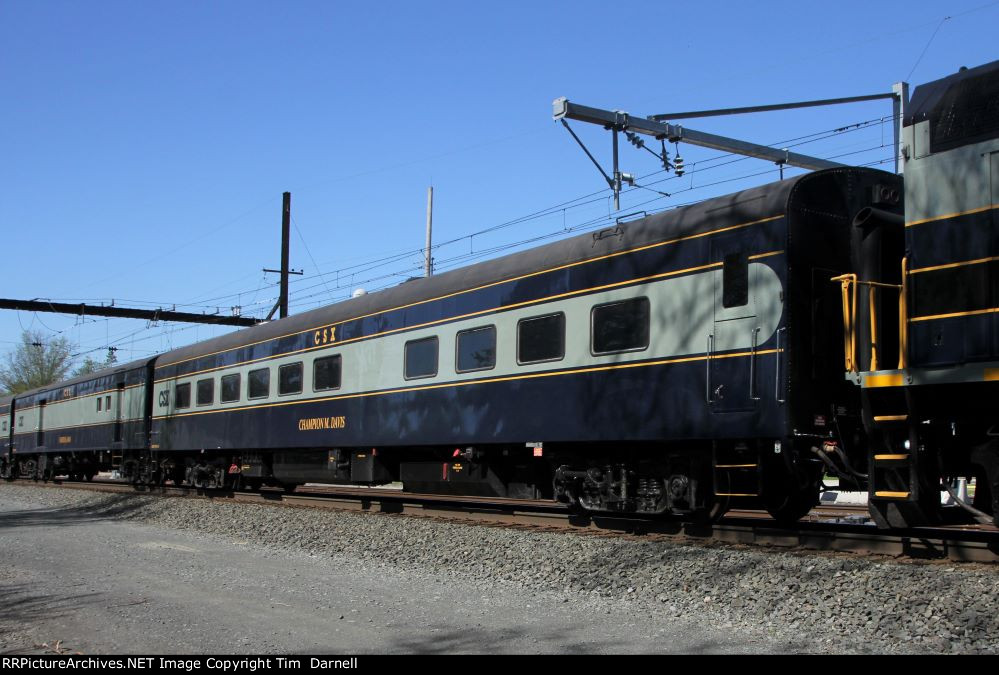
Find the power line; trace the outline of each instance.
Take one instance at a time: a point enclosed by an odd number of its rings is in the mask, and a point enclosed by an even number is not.
[[[418,272],[421,267],[414,258],[423,248],[414,248],[378,257],[329,271],[321,271],[296,221],[295,226],[320,279],[298,279],[293,301],[300,305],[320,296],[329,298],[339,291],[349,291],[354,285],[383,284],[375,290],[390,287]],[[560,215],[605,201],[608,189],[604,188],[502,222],[434,245],[434,251],[463,242],[469,242],[469,252],[443,257],[439,261],[439,269],[449,269],[512,249],[571,234],[584,229],[598,227],[613,220],[612,214],[584,220],[572,226],[563,225],[556,230],[475,250],[474,243],[477,238],[522,224]],[[808,134],[772,144],[790,146],[818,142],[868,128],[889,118],[882,117]],[[112,339],[101,340],[104,344],[119,345],[148,331],[155,331],[134,341],[133,345],[164,337],[169,330],[171,343],[174,336],[188,331],[190,327],[178,329],[174,326],[148,325],[140,329],[128,331]],[[747,159],[727,152],[690,163],[687,176],[693,181],[694,175],[705,176],[709,172]],[[211,303],[253,294],[255,300],[249,304],[239,303],[244,307],[272,304],[264,301],[256,302],[256,297],[266,282],[262,277],[255,290],[246,289],[215,297],[194,299],[186,303],[176,303],[178,307],[213,307]],[[675,195],[774,173],[777,169],[767,169],[682,188],[670,191]],[[624,193],[630,194],[637,190],[652,190],[649,186],[677,180],[674,175],[651,183],[637,185]],[[658,196],[653,199],[630,204],[626,207],[650,206],[665,199],[661,192],[654,191]],[[643,180],[666,173],[660,169],[639,178]],[[250,276],[246,275],[219,287],[235,283]],[[164,305],[148,301],[137,301],[137,304]],[[884,164],[887,160],[878,160],[868,165]],[[672,204],[671,209],[689,204]],[[377,270],[396,266],[379,274]],[[848,154],[860,154],[867,150],[859,150]],[[409,258],[411,264],[399,265]],[[311,304],[325,304],[324,299]]]
[[[329,271],[322,271],[296,223],[296,228],[309,256],[316,268],[316,274],[307,278],[291,280],[296,285],[295,300],[300,301],[302,294],[322,286],[329,295],[344,287],[340,282],[341,277],[349,278],[353,285],[358,275],[400,263],[422,252],[422,249],[413,248]],[[514,226],[604,201],[608,189],[604,188],[500,223],[477,231],[437,243],[432,248],[436,250],[466,241],[473,247],[475,238]],[[887,118],[881,117],[770,144],[794,147],[858,130],[877,122],[882,122]],[[697,170],[701,172],[748,159],[728,152],[690,164],[689,176]],[[250,292],[248,288],[240,291],[187,303],[179,303],[175,306],[211,308],[214,301],[225,304]],[[375,279],[390,278],[402,276],[398,271],[387,275],[381,275]],[[653,190],[648,186],[658,184],[664,181],[657,181],[647,185],[638,185],[636,189]],[[665,172],[659,170],[639,178],[639,180]],[[332,277],[335,287],[330,288],[329,281]],[[314,276],[319,276],[319,283],[314,283]],[[407,272],[411,271],[411,266],[402,268]],[[303,297],[315,297],[314,293]],[[664,180],[676,179],[672,176]],[[304,288],[301,283],[308,283]]]

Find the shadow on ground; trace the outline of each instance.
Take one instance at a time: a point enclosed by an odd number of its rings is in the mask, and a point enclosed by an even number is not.
[[[100,601],[101,593],[90,593],[55,595],[34,592],[34,584],[13,584],[0,587],[0,606],[3,610],[0,619],[0,653],[5,655],[14,654],[39,653],[40,646],[29,640],[18,640],[17,632],[27,629],[31,632],[39,625],[72,613]]]
[[[451,654],[561,654],[584,655],[636,653],[634,646],[610,638],[596,639],[581,639],[573,635],[571,630],[502,629],[468,628],[457,630],[442,626],[427,625],[419,634],[397,635],[389,644],[375,648],[373,653],[446,655]],[[691,640],[680,646],[665,636],[655,647],[645,649],[642,653],[659,654],[676,653],[699,654],[713,654],[739,652],[758,652],[759,648],[751,644],[737,645],[709,640]],[[329,654],[343,652],[342,646],[317,647],[300,653]]]
[[[103,498],[99,505],[77,505],[54,508],[48,508],[0,512],[0,530],[22,527],[53,526],[66,526],[118,518],[130,514],[147,505],[150,498],[133,495],[114,495]]]

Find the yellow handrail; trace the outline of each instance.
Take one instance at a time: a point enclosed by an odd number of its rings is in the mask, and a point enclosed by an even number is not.
[[[869,329],[871,346],[870,371],[878,371],[877,299],[876,290],[881,287],[899,290],[899,354],[898,369],[905,368],[907,361],[908,323],[906,305],[907,287],[906,278],[908,273],[907,258],[902,259],[902,285],[897,285],[878,282],[857,280],[857,274],[845,274],[830,279],[841,282],[843,310],[845,370],[856,374],[860,368],[857,358],[857,294],[859,285],[868,286],[869,292],[870,325]]]
[[[871,348],[870,371],[878,371],[877,323],[876,304],[876,293],[877,287],[869,283],[870,334]]]
[[[907,368],[908,334],[907,297],[908,290],[907,287],[908,270],[907,257],[903,257],[902,262],[902,281],[899,299],[899,353],[898,370]]]
[[[840,281],[842,290],[843,321],[844,327],[844,342],[845,368],[847,372],[857,372],[854,357],[856,349],[855,313],[856,309],[856,290],[857,276],[853,274],[846,274],[830,279],[834,281]],[[851,284],[853,288],[853,303],[850,296]]]

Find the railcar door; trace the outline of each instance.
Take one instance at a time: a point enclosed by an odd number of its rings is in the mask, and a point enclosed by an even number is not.
[[[45,437],[44,424],[46,400],[42,399],[39,403],[38,410],[38,414],[36,432],[36,446],[39,448],[43,448],[45,444]]]
[[[124,391],[125,385],[123,381],[118,381],[115,392],[115,418],[113,434],[113,443],[121,443],[123,440],[123,417]],[[124,374],[119,377],[123,378]]]
[[[714,282],[712,331],[707,338],[707,379],[705,395],[712,412],[720,413],[753,410],[759,400],[757,350],[760,335],[760,328],[754,295],[756,269],[749,257],[756,252],[755,237],[743,231],[713,238],[711,246],[711,261],[721,265],[713,270]]]
[[[999,306],[999,263],[994,256],[999,256],[999,208],[992,208],[992,250],[989,254],[994,257],[989,264],[988,278],[992,294],[989,307],[994,308]],[[994,207],[999,204],[999,152],[990,153],[991,203]],[[992,355],[999,355],[999,313],[992,312]]]

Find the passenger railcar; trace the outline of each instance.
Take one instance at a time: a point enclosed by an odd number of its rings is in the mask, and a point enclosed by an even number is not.
[[[11,420],[11,413],[13,401],[13,396],[0,397],[0,475],[7,475],[10,452]]]
[[[977,517],[997,512],[999,439],[995,406],[999,374],[999,224],[995,221],[999,167],[999,63],[916,88],[905,126],[906,178],[862,167],[824,170],[659,214],[300,314],[0,402],[0,412],[10,423],[6,475],[92,474],[96,467],[114,468],[136,483],[174,482],[205,486],[322,483],[373,484],[400,482],[406,491],[560,500],[586,512],[711,518],[734,504],[764,507],[779,520],[795,520],[816,504],[824,472],[838,475],[842,486],[869,490],[872,512],[881,526],[908,526],[941,519],[941,478],[978,476]]]
[[[812,174],[666,213],[373,294],[164,354],[154,362],[150,460],[163,462],[178,454],[203,459],[198,475],[220,484],[226,466],[238,456],[244,481],[401,482],[408,490],[564,498],[591,510],[635,513],[700,512],[721,508],[730,497],[760,499],[777,515],[795,519],[816,502],[821,467],[807,450],[830,432],[837,415],[847,427],[859,420],[859,397],[841,377],[830,377],[838,361],[836,296],[827,278],[851,268],[850,218],[881,188],[898,190],[897,177],[870,170],[840,169]]]
[[[9,422],[11,430],[7,439],[9,450],[6,463],[16,474],[49,478],[58,475],[68,475],[76,479],[91,479],[101,466],[120,465],[127,453],[148,447],[147,366],[145,362],[135,362],[19,394],[4,416],[4,427]]]

